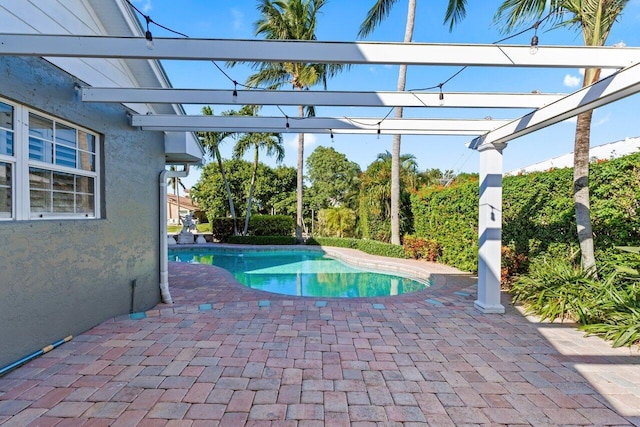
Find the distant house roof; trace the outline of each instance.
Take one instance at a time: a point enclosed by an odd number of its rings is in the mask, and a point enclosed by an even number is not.
[[[187,196],[176,196],[175,194],[167,194],[167,200],[170,205],[178,206],[178,197],[180,201],[180,207],[186,209],[190,211],[195,211],[199,209],[197,203]]]
[[[640,150],[640,137],[626,138],[624,140],[613,142],[590,148],[590,152],[589,156],[592,161],[616,158],[631,154]],[[503,175],[515,175],[523,173],[542,171],[546,171],[553,168],[558,169],[562,168],[573,167],[573,152],[560,156],[507,172]]]

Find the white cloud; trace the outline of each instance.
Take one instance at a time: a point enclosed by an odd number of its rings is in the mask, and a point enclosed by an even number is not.
[[[567,123],[576,124],[577,122],[577,116],[573,116],[575,117],[572,117],[563,121],[562,123]]]
[[[151,2],[152,4],[151,0],[137,0],[136,3],[141,4],[140,9],[144,12],[142,13],[148,14],[152,9],[153,8]]]
[[[284,138],[285,138],[284,144],[286,150],[297,150],[298,144],[298,134],[290,133],[292,134],[285,134]],[[304,143],[305,149],[314,145],[317,144],[317,138],[315,134],[310,134],[304,133]]]
[[[236,8],[232,8],[231,13],[233,17],[233,28],[236,30],[242,30],[244,27],[244,15],[241,10],[240,10]]]
[[[568,87],[576,87],[580,85],[581,80],[579,77],[568,74],[566,74],[563,81],[563,84]]]
[[[611,113],[608,113],[606,116],[598,120],[594,125],[595,126],[599,126],[606,123],[610,120],[611,116]]]

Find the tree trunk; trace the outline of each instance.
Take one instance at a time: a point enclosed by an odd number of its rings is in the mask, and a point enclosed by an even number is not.
[[[303,211],[303,182],[304,176],[303,172],[304,160],[304,133],[298,133],[298,148],[297,171],[297,199],[296,222],[296,241],[299,243],[303,243],[302,232],[304,226]],[[304,107],[299,105],[299,116],[304,118]]]
[[[592,227],[590,216],[589,175],[589,159],[590,131],[593,111],[591,110],[578,115],[575,135],[574,154],[574,205],[578,238],[581,251],[581,258],[582,268],[597,277],[597,272],[594,251],[594,247]],[[585,72],[583,87],[591,84],[595,81],[599,79],[600,70],[594,69],[587,69]]]
[[[233,230],[234,236],[238,235],[237,224],[235,209],[231,191],[230,188],[223,165],[222,159],[218,147],[214,146],[215,154],[221,174],[227,195],[229,204],[230,214],[232,218],[233,226]]]
[[[177,210],[178,224],[182,223],[182,219],[180,215],[180,206],[179,185],[179,180],[178,176],[173,178],[174,182],[173,181],[174,189],[174,195],[176,195],[177,205]]]
[[[391,244],[400,245],[400,163],[401,141],[401,135],[394,135],[392,149],[391,204]],[[405,44],[411,42],[412,38],[415,18],[416,4],[416,0],[409,0],[408,5],[408,9],[404,39]],[[397,86],[397,91],[405,91],[407,67],[405,64],[399,66],[399,72]],[[395,112],[395,118],[402,118],[403,114],[403,107],[396,107]]]
[[[249,222],[251,214],[252,201],[252,197],[255,185],[258,166],[259,150],[256,145],[255,152],[254,161],[254,165],[251,179],[249,193],[247,203],[247,212],[246,212],[244,228],[243,232],[243,236],[246,236],[248,231]]]

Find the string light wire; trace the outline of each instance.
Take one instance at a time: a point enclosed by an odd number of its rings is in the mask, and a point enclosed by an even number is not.
[[[553,16],[560,12],[557,10],[552,10],[546,15],[537,21],[532,25],[520,31],[493,42],[492,44],[500,48],[499,44],[533,30],[534,34],[531,40],[531,54],[537,53],[539,40],[537,33],[539,26]],[[189,39],[189,36],[181,32],[174,30],[155,21],[148,15],[144,13],[129,0],[125,0],[133,9],[145,19],[147,28],[145,34],[148,43],[152,43],[153,37],[149,28],[149,24],[153,24],[165,30]],[[439,91],[438,97],[440,105],[444,105],[444,96],[443,87],[469,67],[465,65],[455,72],[449,77],[443,81],[435,85],[422,88],[408,89],[409,93],[426,91],[438,89]],[[216,61],[211,60],[211,62],[230,82],[234,84],[233,97],[234,103],[238,97],[237,86],[247,89],[252,90],[270,90],[256,86],[250,86],[239,82],[232,78],[223,68],[218,65]],[[387,119],[395,107],[392,107],[386,115],[376,124],[378,139],[381,132],[380,127],[381,123]],[[274,105],[286,119],[286,127],[289,128],[289,117],[279,105]],[[373,126],[347,117],[343,117],[350,122],[364,126]],[[291,117],[292,120],[303,120],[305,117]],[[414,94],[426,108],[428,107],[415,93]],[[333,140],[333,133],[330,128],[331,136]],[[501,48],[500,50],[511,60]]]

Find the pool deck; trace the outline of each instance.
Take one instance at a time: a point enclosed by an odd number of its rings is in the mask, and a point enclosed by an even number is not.
[[[345,299],[292,297],[253,290],[238,284],[228,272],[212,266],[170,263],[170,283],[174,306],[160,305],[134,319],[124,316],[106,321],[56,349],[0,378],[0,424],[4,426],[300,426],[326,426],[567,425],[640,425],[640,353],[637,347],[614,349],[597,337],[586,337],[571,324],[540,323],[525,316],[503,295],[506,314],[483,315],[474,309],[475,277],[445,266],[420,261],[393,260],[401,265],[418,268],[432,275],[434,286],[419,292],[391,297]],[[384,266],[390,261],[347,249],[331,249],[345,256]]]

